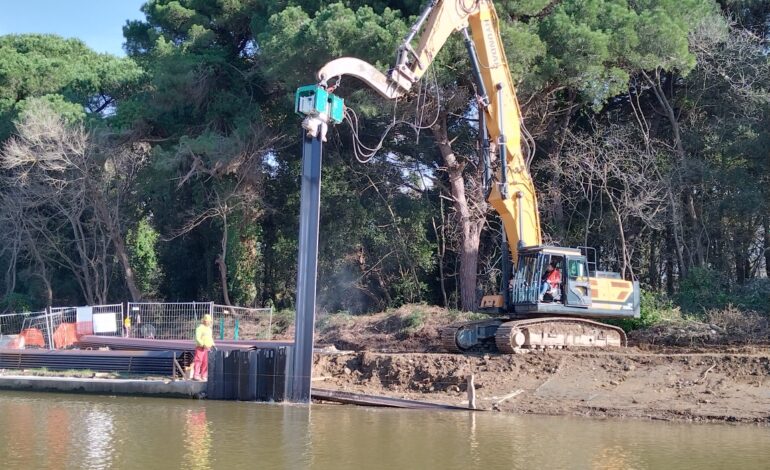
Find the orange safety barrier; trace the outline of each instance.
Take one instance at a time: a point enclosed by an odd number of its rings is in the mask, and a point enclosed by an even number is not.
[[[71,346],[78,341],[77,327],[75,323],[63,323],[58,326],[53,335],[54,343],[54,347],[57,349],[63,349]]]
[[[21,331],[21,333],[8,345],[12,349],[23,349],[33,347],[45,348],[46,346],[43,334],[38,328],[28,328]]]

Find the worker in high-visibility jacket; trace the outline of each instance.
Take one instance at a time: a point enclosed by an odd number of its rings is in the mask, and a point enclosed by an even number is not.
[[[208,364],[208,353],[214,346],[212,327],[211,326],[213,322],[211,314],[205,314],[200,325],[198,325],[195,331],[195,336],[196,346],[194,358],[193,373],[193,380],[203,381],[207,380]]]

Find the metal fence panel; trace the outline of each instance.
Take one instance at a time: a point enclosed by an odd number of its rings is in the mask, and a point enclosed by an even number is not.
[[[94,334],[104,336],[126,336],[126,331],[124,327],[124,311],[123,304],[113,304],[109,305],[98,305],[92,307],[92,313],[94,320]]]
[[[62,314],[62,322],[75,324],[78,335],[90,335],[94,334],[98,335],[117,336],[123,335],[123,304],[112,304],[110,305],[82,306],[74,307],[51,307],[51,314]]]
[[[54,333],[59,326],[63,323],[64,312],[58,310],[57,312],[45,313],[36,316],[32,316],[25,318],[22,329],[26,339],[26,343],[25,348],[36,347],[44,347],[51,349],[55,349],[54,338]],[[41,335],[44,343],[40,344],[37,340],[37,332]]]
[[[38,315],[43,312],[28,313],[18,313],[0,314],[0,338],[11,335],[18,335],[22,330],[24,319],[31,315]]]
[[[4,314],[0,315],[0,348],[19,348],[21,344],[19,340],[19,336],[22,332],[27,319],[34,318],[45,314],[44,310],[37,312],[28,312]]]
[[[198,302],[188,302],[184,303],[129,303],[126,314],[130,316],[132,325],[131,337],[162,339],[192,339],[197,325],[205,314],[213,314],[213,303],[209,302],[202,303]]]
[[[213,331],[215,339],[247,340],[266,339],[272,339],[272,324],[273,308],[252,308],[218,305],[213,305],[213,318],[214,320]]]

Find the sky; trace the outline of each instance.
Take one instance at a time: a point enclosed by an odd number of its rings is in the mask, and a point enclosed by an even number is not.
[[[67,38],[76,36],[97,52],[105,52],[124,57],[122,28],[128,19],[144,19],[143,14],[139,10],[144,0],[0,0],[0,35],[27,33],[53,33]]]

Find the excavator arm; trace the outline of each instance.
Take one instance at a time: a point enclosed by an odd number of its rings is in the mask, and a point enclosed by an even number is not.
[[[539,246],[542,242],[536,196],[532,180],[521,150],[521,116],[514,85],[507,62],[499,30],[497,14],[490,0],[434,0],[424,10],[397,51],[396,65],[385,75],[371,65],[359,59],[348,57],[336,59],[323,66],[318,72],[320,86],[326,86],[332,81],[344,75],[353,76],[363,81],[387,99],[397,99],[409,92],[414,83],[420,80],[452,33],[461,32],[465,35],[466,45],[470,54],[479,95],[481,132],[488,135],[490,140],[496,143],[500,164],[487,199],[502,219],[512,259],[516,261],[518,251],[525,247]],[[414,38],[418,39],[417,48],[412,48]]]

